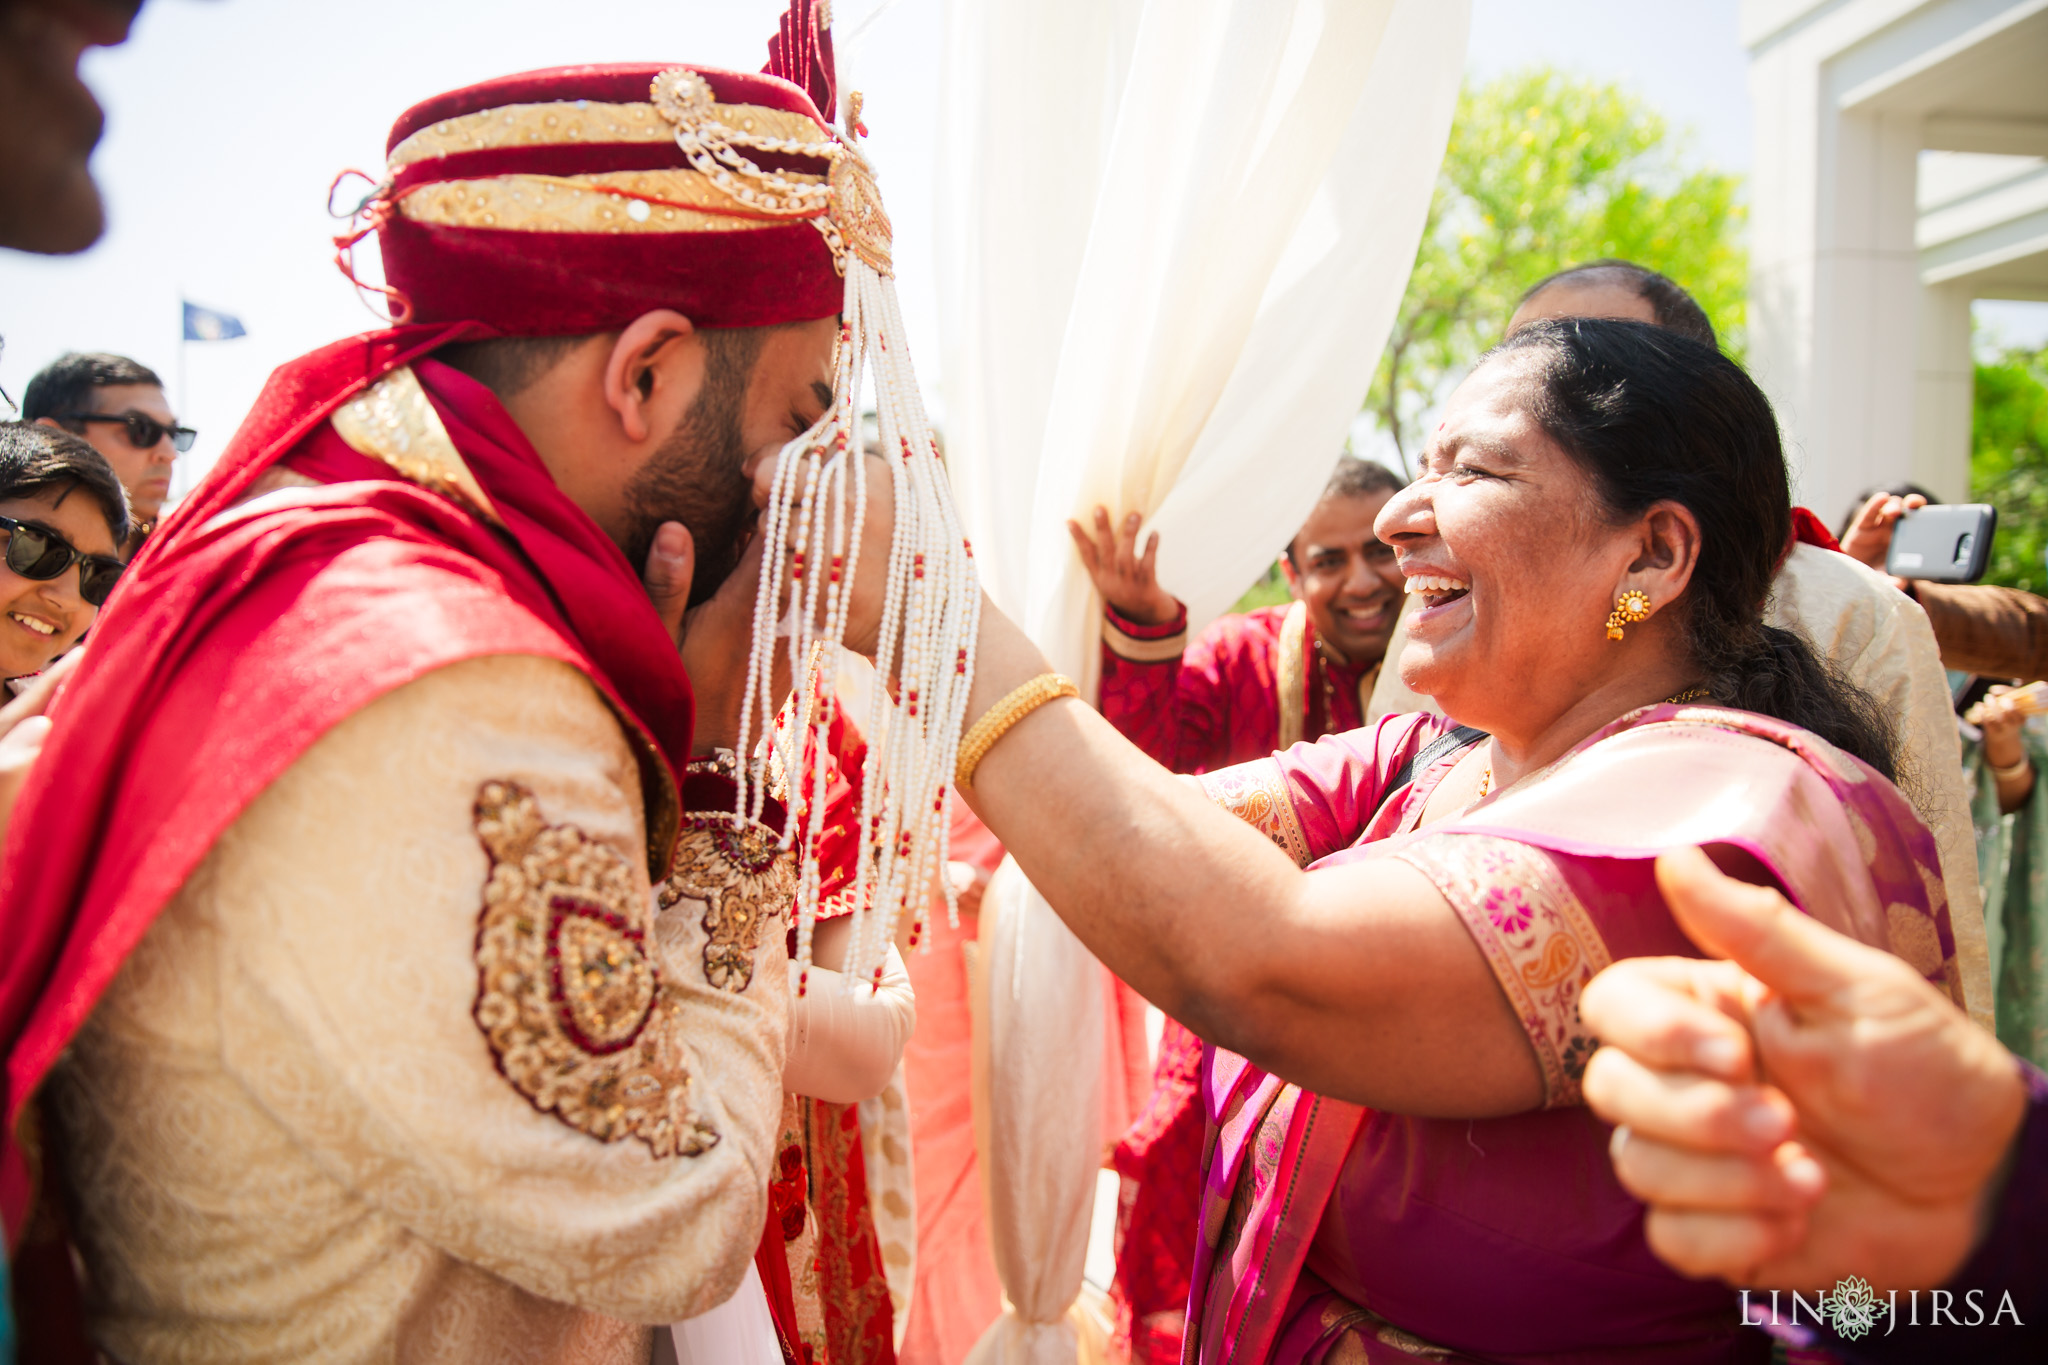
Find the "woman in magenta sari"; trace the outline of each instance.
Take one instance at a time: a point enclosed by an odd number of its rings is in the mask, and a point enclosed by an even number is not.
[[[1769,409],[1735,366],[1648,345],[1647,336],[1569,325],[1504,345],[1461,391],[1432,452],[1428,476],[1380,518],[1424,604],[1402,674],[1457,715],[1488,723],[1499,743],[1458,735],[1435,717],[1403,716],[1210,776],[1204,785],[1308,867],[1392,861],[1436,888],[1480,951],[1542,1077],[1537,1105],[1499,1117],[1431,1118],[1364,1107],[1302,1090],[1228,1052],[1210,1050],[1203,1090],[1215,1133],[1205,1171],[1203,1238],[1190,1317],[1191,1357],[1203,1362],[1671,1360],[1704,1362],[1767,1357],[1769,1342],[1741,1328],[1731,1292],[1665,1272],[1642,1241],[1640,1208],[1610,1174],[1606,1128],[1583,1107],[1577,1083],[1596,1043],[1577,1019],[1578,988],[1617,957],[1693,953],[1653,884],[1654,855],[1677,845],[1707,845],[1725,865],[1782,886],[1799,906],[1866,942],[1886,945],[1953,990],[1952,950],[1933,839],[1895,787],[1869,709],[1823,676],[1796,642],[1760,625],[1761,593],[1787,536],[1783,466]],[[1559,757],[1502,782],[1520,694],[1546,684],[1490,669],[1479,687],[1460,665],[1472,588],[1518,563],[1537,641],[1563,633],[1542,611],[1546,531],[1609,522],[1615,513],[1647,515],[1632,568],[1691,580],[1623,602],[1597,642],[1615,656],[1633,652],[1668,700],[1645,707],[1606,703],[1595,673],[1580,706],[1599,726]],[[1538,511],[1547,472],[1533,446],[1578,465],[1598,503]],[[1772,685],[1804,682],[1805,704],[1771,717]],[[1579,651],[1555,648],[1547,673]]]
[[[1578,988],[1615,958],[1696,953],[1665,912],[1652,877],[1654,855],[1678,845],[1708,844],[1728,863],[1762,868],[1802,906],[1866,942],[1889,945],[1936,983],[1953,989],[1952,954],[1931,837],[1897,790],[1866,765],[1795,727],[1750,712],[1683,703],[1641,708],[1603,727],[1542,777],[1486,800],[1459,818],[1418,829],[1436,789],[1474,756],[1454,751],[1390,794],[1385,780],[1448,728],[1434,717],[1401,717],[1205,778],[1211,793],[1257,820],[1300,860],[1318,867],[1392,857],[1438,887],[1487,959],[1542,1071],[1542,1107],[1507,1117],[1444,1120],[1389,1113],[1305,1092],[1233,1054],[1210,1049],[1203,1082],[1214,1135],[1205,1172],[1203,1235],[1189,1328],[1199,1362],[1672,1360],[1704,1362],[1768,1357],[1768,1342],[1739,1330],[1734,1295],[1723,1285],[1685,1280],[1662,1270],[1641,1237],[1641,1208],[1610,1175],[1607,1129],[1582,1106],[1577,1082],[1596,1042],[1577,1020]]]
[[[1577,1017],[1580,987],[1613,959],[1696,952],[1674,924],[1652,877],[1658,852],[1698,844],[1735,876],[1780,887],[1806,914],[1898,956],[1953,993],[1952,942],[1933,840],[1894,785],[1887,727],[1871,700],[1830,675],[1799,637],[1763,625],[1765,594],[1791,534],[1787,479],[1772,411],[1743,371],[1711,349],[1644,324],[1574,319],[1522,330],[1485,359],[1451,399],[1419,480],[1390,501],[1376,524],[1421,600],[1400,665],[1404,681],[1465,724],[1408,715],[1200,778],[1208,794],[1265,835],[1262,847],[1138,767],[1079,707],[1046,707],[989,752],[972,787],[976,807],[1071,928],[1118,974],[1210,1042],[1203,1081],[1210,1130],[1186,1360],[1204,1365],[1410,1362],[1766,1361],[1772,1342],[1742,1325],[1732,1290],[1679,1277],[1647,1250],[1640,1206],[1615,1182],[1605,1128],[1581,1104],[1578,1079],[1595,1044]],[[993,697],[1043,664],[1019,641],[984,630],[978,697]]]

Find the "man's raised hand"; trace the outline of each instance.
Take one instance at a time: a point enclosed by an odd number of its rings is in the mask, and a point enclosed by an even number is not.
[[[1879,491],[1867,500],[1852,520],[1840,543],[1843,552],[1881,573],[1886,572],[1889,551],[1897,521],[1907,514],[1927,505],[1926,498],[1918,494],[1900,496]],[[1894,585],[1906,590],[1905,580],[1894,579]]]
[[[1107,508],[1099,506],[1094,510],[1092,534],[1073,519],[1066,523],[1083,562],[1100,595],[1120,616],[1140,625],[1160,625],[1172,620],[1180,611],[1180,603],[1157,583],[1155,568],[1159,539],[1156,531],[1150,534],[1141,555],[1136,544],[1143,518],[1136,511],[1125,515],[1120,529],[1113,528]]]

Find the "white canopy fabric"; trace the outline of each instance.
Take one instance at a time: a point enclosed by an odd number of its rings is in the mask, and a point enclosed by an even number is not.
[[[1405,287],[1453,114],[1466,44],[1469,0],[947,0],[937,228],[947,450],[956,495],[991,595],[1092,698],[1098,673],[1100,605],[1063,526],[1097,504],[1142,514],[1161,535],[1160,578],[1188,604],[1195,628],[1227,609],[1299,526],[1327,477],[1366,391]],[[1062,1320],[1079,1290],[1099,1146],[1100,972],[1033,889],[1011,870],[985,897],[981,930],[990,992],[985,1170],[996,1262],[1013,1308],[977,1344],[972,1362],[1073,1362],[1077,1344]]]

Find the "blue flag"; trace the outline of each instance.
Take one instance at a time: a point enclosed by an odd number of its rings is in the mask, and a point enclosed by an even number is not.
[[[232,315],[199,306],[187,301],[183,305],[183,339],[187,341],[221,341],[243,337],[246,331],[240,319]]]

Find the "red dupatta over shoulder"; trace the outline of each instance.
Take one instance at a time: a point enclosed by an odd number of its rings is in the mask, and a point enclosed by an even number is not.
[[[639,754],[648,801],[650,874],[659,880],[672,849],[678,774],[689,751],[694,701],[681,661],[634,568],[589,517],[558,491],[536,453],[488,389],[424,356],[445,343],[489,333],[475,324],[405,326],[341,342],[280,368],[206,483],[149,541],[101,615],[83,665],[50,711],[56,726],[19,799],[7,837],[0,908],[0,1019],[6,1128],[0,1152],[0,1203],[11,1244],[20,1235],[33,1190],[20,1139],[24,1107],[158,914],[246,806],[332,726],[382,695],[450,662],[500,653],[559,658],[590,677],[619,714]],[[362,389],[409,363],[490,509],[488,513],[408,481],[344,443],[328,419]],[[236,506],[277,465],[322,485]]]

